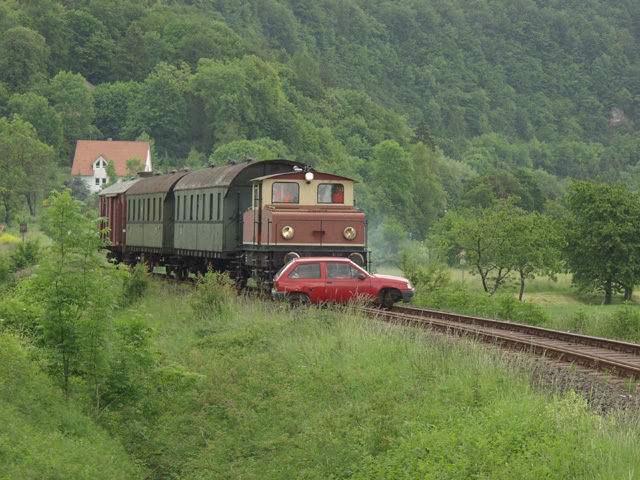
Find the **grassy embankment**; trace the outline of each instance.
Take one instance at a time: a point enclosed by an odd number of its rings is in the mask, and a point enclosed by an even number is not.
[[[247,300],[232,300],[216,314],[196,314],[188,306],[189,293],[156,285],[140,307],[156,330],[159,349],[165,353],[167,362],[175,362],[186,378],[179,389],[174,386],[154,395],[156,415],[145,417],[144,409],[127,419],[126,412],[113,412],[108,421],[126,443],[153,471],[182,478],[424,478],[443,479],[476,478],[632,478],[640,469],[637,425],[620,425],[592,414],[581,399],[573,395],[557,399],[531,389],[526,364],[519,370],[500,362],[501,355],[470,343],[377,325],[352,314],[317,308],[294,309]]]
[[[298,309],[223,296],[210,291],[192,309],[192,291],[156,283],[136,309],[155,330],[158,350],[164,364],[154,378],[144,379],[146,392],[135,405],[107,410],[99,421],[114,438],[110,439],[83,415],[79,406],[69,404],[30,360],[27,350],[2,336],[2,358],[10,356],[17,361],[5,364],[0,380],[0,415],[4,428],[0,435],[0,478],[100,478],[103,473],[110,478],[422,478],[445,479],[474,478],[515,479],[536,478],[631,478],[640,470],[638,425],[622,424],[593,415],[579,396],[554,397],[533,389],[528,366],[502,362],[503,355],[469,343],[376,325],[355,315],[330,309]],[[545,285],[527,290],[545,297]],[[134,465],[139,462],[144,466],[144,476]],[[124,456],[119,441],[130,455]]]

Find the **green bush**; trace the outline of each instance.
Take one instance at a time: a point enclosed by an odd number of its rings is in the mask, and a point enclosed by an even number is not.
[[[22,243],[18,243],[15,249],[12,253],[10,257],[12,261],[14,272],[36,264],[40,258],[40,243],[38,239],[31,239]]]
[[[18,339],[10,335],[0,333],[0,425],[2,425],[0,437],[0,479],[85,479],[89,478],[134,479],[143,478],[144,474],[126,454],[120,444],[111,438],[99,427],[83,414],[76,404],[66,401],[62,392],[41,372],[40,367],[28,356],[29,348],[22,345]]]
[[[431,262],[426,265],[418,263],[407,251],[403,251],[401,257],[400,267],[406,277],[420,293],[430,293],[450,287],[451,281],[445,265],[439,262]]]
[[[621,340],[635,342],[640,342],[640,310],[636,307],[627,304],[615,309],[613,312],[608,315],[605,321],[605,336]]]
[[[125,306],[130,305],[145,294],[149,286],[150,278],[146,265],[142,264],[138,264],[132,268],[124,278],[123,282],[122,303]]]
[[[197,280],[197,291],[192,297],[190,303],[192,309],[195,314],[203,318],[213,315],[221,315],[228,312],[235,296],[234,288],[228,276],[211,270],[204,275],[198,275]]]
[[[427,307],[442,310],[452,311],[461,314],[474,315],[501,319],[531,325],[547,325],[549,321],[548,314],[540,307],[532,303],[522,302],[512,295],[504,294],[490,296],[483,293],[475,293],[468,290],[466,286],[456,282],[452,282],[448,284],[441,284],[438,288],[425,292],[419,292],[414,303]]]

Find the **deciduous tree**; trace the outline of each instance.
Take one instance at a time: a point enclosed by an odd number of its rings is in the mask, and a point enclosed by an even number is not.
[[[598,179],[587,181],[574,181],[569,187],[569,193],[566,198],[566,204],[574,218],[566,225],[567,241],[565,252],[568,266],[573,275],[573,281],[582,291],[598,291],[604,293],[604,304],[610,304],[614,293],[623,291],[628,299],[633,288],[640,279],[640,265],[637,260],[640,256],[640,198],[637,193],[630,192],[624,183],[600,183]]]
[[[17,117],[10,121],[3,117],[0,121],[0,201],[4,208],[4,222],[10,224],[14,210],[19,204],[19,198],[22,196],[28,200],[33,215],[35,213],[35,196],[40,188],[44,186],[47,180],[47,173],[52,166],[54,152],[52,148],[39,141],[35,131],[30,124]]]

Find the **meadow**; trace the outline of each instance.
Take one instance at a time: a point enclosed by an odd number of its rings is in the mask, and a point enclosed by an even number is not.
[[[236,295],[224,277],[208,273],[195,289],[147,278],[139,299],[113,315],[134,316],[152,331],[154,368],[136,379],[135,393],[103,409],[97,417],[91,414],[76,383],[69,401],[42,370],[44,358],[24,333],[3,331],[3,319],[17,310],[0,308],[0,354],[6,360],[0,367],[0,418],[4,426],[0,439],[0,478],[91,478],[206,479],[415,479],[600,479],[639,478],[640,425],[636,415],[598,414],[580,393],[540,383],[535,363],[461,339],[392,327],[364,318],[353,308],[298,308]],[[561,277],[556,284],[541,279],[528,286],[526,303],[518,302],[513,291],[488,301],[467,271],[464,284],[455,280],[462,272],[453,270],[439,293],[420,291],[417,299],[445,302],[497,317],[506,312],[516,317],[594,332],[624,326],[623,335],[636,328],[636,305],[598,306],[596,297],[578,296],[571,290],[569,277]]]
[[[500,353],[466,341],[453,340],[419,331],[392,328],[361,318],[356,311],[330,308],[297,308],[228,295],[212,281],[194,295],[180,287],[155,284],[138,307],[157,334],[157,345],[173,375],[163,390],[134,411],[110,411],[102,422],[154,473],[150,478],[317,478],[534,479],[543,478],[633,478],[640,467],[637,423],[596,415],[578,394],[571,392],[558,395],[533,387],[532,369],[525,359],[515,365]]]

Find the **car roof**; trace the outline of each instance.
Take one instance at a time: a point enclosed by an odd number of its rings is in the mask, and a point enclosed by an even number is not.
[[[326,262],[333,262],[354,263],[350,259],[343,257],[300,257],[292,260],[292,262],[297,263],[305,263]]]

